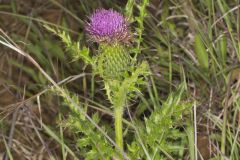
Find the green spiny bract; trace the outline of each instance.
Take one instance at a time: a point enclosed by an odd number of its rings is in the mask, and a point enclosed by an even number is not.
[[[130,69],[132,63],[132,59],[129,54],[127,49],[124,45],[118,44],[108,45],[110,44],[101,44],[99,50],[99,54],[97,57],[95,72],[96,72],[105,80],[120,80],[124,78],[124,74]]]

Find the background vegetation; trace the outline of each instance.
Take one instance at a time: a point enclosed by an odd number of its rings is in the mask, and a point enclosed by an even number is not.
[[[146,0],[60,0],[0,0],[0,40],[1,44],[0,57],[0,159],[109,159],[116,155],[111,142],[114,137],[113,126],[114,122],[112,109],[105,92],[102,79],[92,74],[92,68],[84,64],[81,56],[88,53],[92,55],[96,54],[96,44],[89,42],[84,29],[88,16],[97,8],[112,8],[126,15],[131,22],[131,26],[135,39],[134,45],[135,52],[141,52],[138,57],[139,61],[147,60],[151,73],[146,80],[147,84],[141,88],[141,93],[136,97],[132,98],[124,113],[124,141],[125,155],[130,159],[174,159],[225,159],[238,160],[240,155],[240,140],[239,136],[240,120],[240,101],[239,97],[240,81],[240,71],[239,67],[240,55],[239,27],[240,21],[239,0],[150,0],[148,4]],[[54,29],[55,33],[46,28],[46,25]]]

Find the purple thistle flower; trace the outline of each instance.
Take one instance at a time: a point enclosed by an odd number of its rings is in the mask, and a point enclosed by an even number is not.
[[[104,9],[98,9],[91,15],[90,20],[91,21],[87,24],[86,29],[88,33],[93,40],[97,42],[104,42],[108,43],[119,42],[128,43],[131,37],[131,35],[128,28],[128,23],[124,16],[120,13],[111,9],[108,10]]]

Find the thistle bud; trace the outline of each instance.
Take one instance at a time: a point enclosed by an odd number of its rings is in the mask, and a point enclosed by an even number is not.
[[[101,45],[99,50],[101,54],[99,54],[98,59],[97,69],[99,73],[104,79],[108,79],[111,80],[116,79],[120,80],[124,75],[126,71],[128,71],[131,64],[131,58],[127,51],[127,49],[122,45],[115,44],[113,45]]]

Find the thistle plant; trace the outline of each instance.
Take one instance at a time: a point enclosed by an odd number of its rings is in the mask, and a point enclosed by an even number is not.
[[[129,118],[124,121],[128,126],[124,132],[125,138],[123,138],[123,114],[131,99],[135,99],[141,92],[140,86],[147,84],[145,79],[149,74],[148,62],[138,62],[137,55],[141,52],[144,32],[143,20],[146,15],[146,7],[149,1],[143,0],[139,4],[133,0],[128,0],[125,14],[127,18],[122,14],[111,9],[97,9],[90,17],[85,29],[90,41],[97,44],[97,53],[89,54],[90,48],[72,40],[66,30],[62,31],[58,29],[54,29],[46,25],[45,27],[59,37],[65,45],[66,50],[72,57],[74,62],[80,59],[87,65],[91,65],[93,69],[93,73],[99,76],[103,79],[104,87],[107,97],[111,104],[113,110],[115,123],[115,141],[111,139],[113,128],[109,125],[101,121],[101,116],[98,112],[88,115],[88,108],[92,105],[88,103],[82,104],[78,94],[73,93],[65,87],[61,88],[60,85],[66,82],[70,82],[77,78],[72,78],[56,83],[48,76],[32,58],[27,56],[40,70],[46,78],[54,85],[51,89],[52,93],[62,97],[61,101],[63,106],[67,106],[70,110],[64,122],[60,124],[74,132],[74,141],[79,149],[76,151],[80,158],[76,158],[75,153],[67,146],[73,142],[66,141],[65,145],[62,131],[62,127],[60,128],[61,136],[60,138],[54,135],[52,131],[43,126],[49,135],[53,135],[52,137],[62,145],[63,159],[67,159],[67,153],[71,154],[75,159],[79,159],[83,158],[87,160],[98,159],[110,160],[113,159],[169,159],[181,159],[180,157],[184,157],[188,137],[181,133],[186,126],[190,126],[188,132],[192,131],[190,123],[182,127],[179,122],[183,122],[182,114],[187,110],[191,108],[192,103],[188,102],[181,102],[185,96],[186,83],[180,86],[176,93],[171,93],[166,100],[159,100],[158,91],[156,88],[153,77],[151,77],[151,83],[144,95],[149,95],[150,99],[146,99],[142,96],[132,118],[130,111]],[[99,108],[99,111],[112,115],[107,108],[103,107],[105,109]],[[133,8],[137,8],[139,12],[138,16],[133,16]],[[132,32],[130,28],[130,22],[135,22],[136,26]],[[1,44],[10,45],[10,43],[5,43],[0,40]],[[190,141],[193,134],[189,133],[189,141]],[[189,143],[191,148],[195,143]],[[137,37],[133,37],[133,31]],[[122,140],[127,138],[127,142]],[[94,105],[92,108],[97,109]]]
[[[115,125],[115,139],[116,143],[121,150],[123,150],[122,118],[124,110],[124,108],[127,104],[130,92],[139,91],[136,87],[144,81],[139,77],[148,73],[147,65],[144,61],[141,65],[137,65],[136,61],[131,57],[130,52],[130,42],[132,37],[128,21],[122,14],[111,9],[108,10],[104,9],[97,9],[92,15],[89,22],[86,27],[86,29],[90,38],[93,42],[97,42],[99,46],[98,50],[98,54],[94,58],[94,63],[93,67],[95,73],[100,75],[103,78],[106,92],[109,100],[113,106],[114,111]]]
[[[134,93],[140,92],[139,86],[145,84],[144,78],[149,74],[148,64],[146,62],[138,63],[135,58],[136,57],[132,58],[131,53],[133,47],[131,45],[132,36],[129,24],[127,19],[120,13],[111,9],[108,10],[104,9],[98,9],[90,16],[89,21],[86,25],[86,31],[90,41],[98,44],[97,52],[92,58],[89,54],[89,49],[85,47],[81,48],[79,43],[74,43],[71,39],[68,34],[63,31],[53,29],[49,26],[45,26],[48,30],[59,36],[66,45],[67,49],[72,53],[75,61],[80,58],[87,64],[92,66],[94,74],[99,75],[103,80],[106,92],[108,99],[111,103],[114,111],[115,127],[115,134],[116,152],[120,153],[119,148],[122,152],[124,150],[123,139],[123,131],[122,120],[124,109],[130,99],[136,97]],[[86,135],[90,135],[88,132]],[[78,129],[82,130],[81,128]]]

